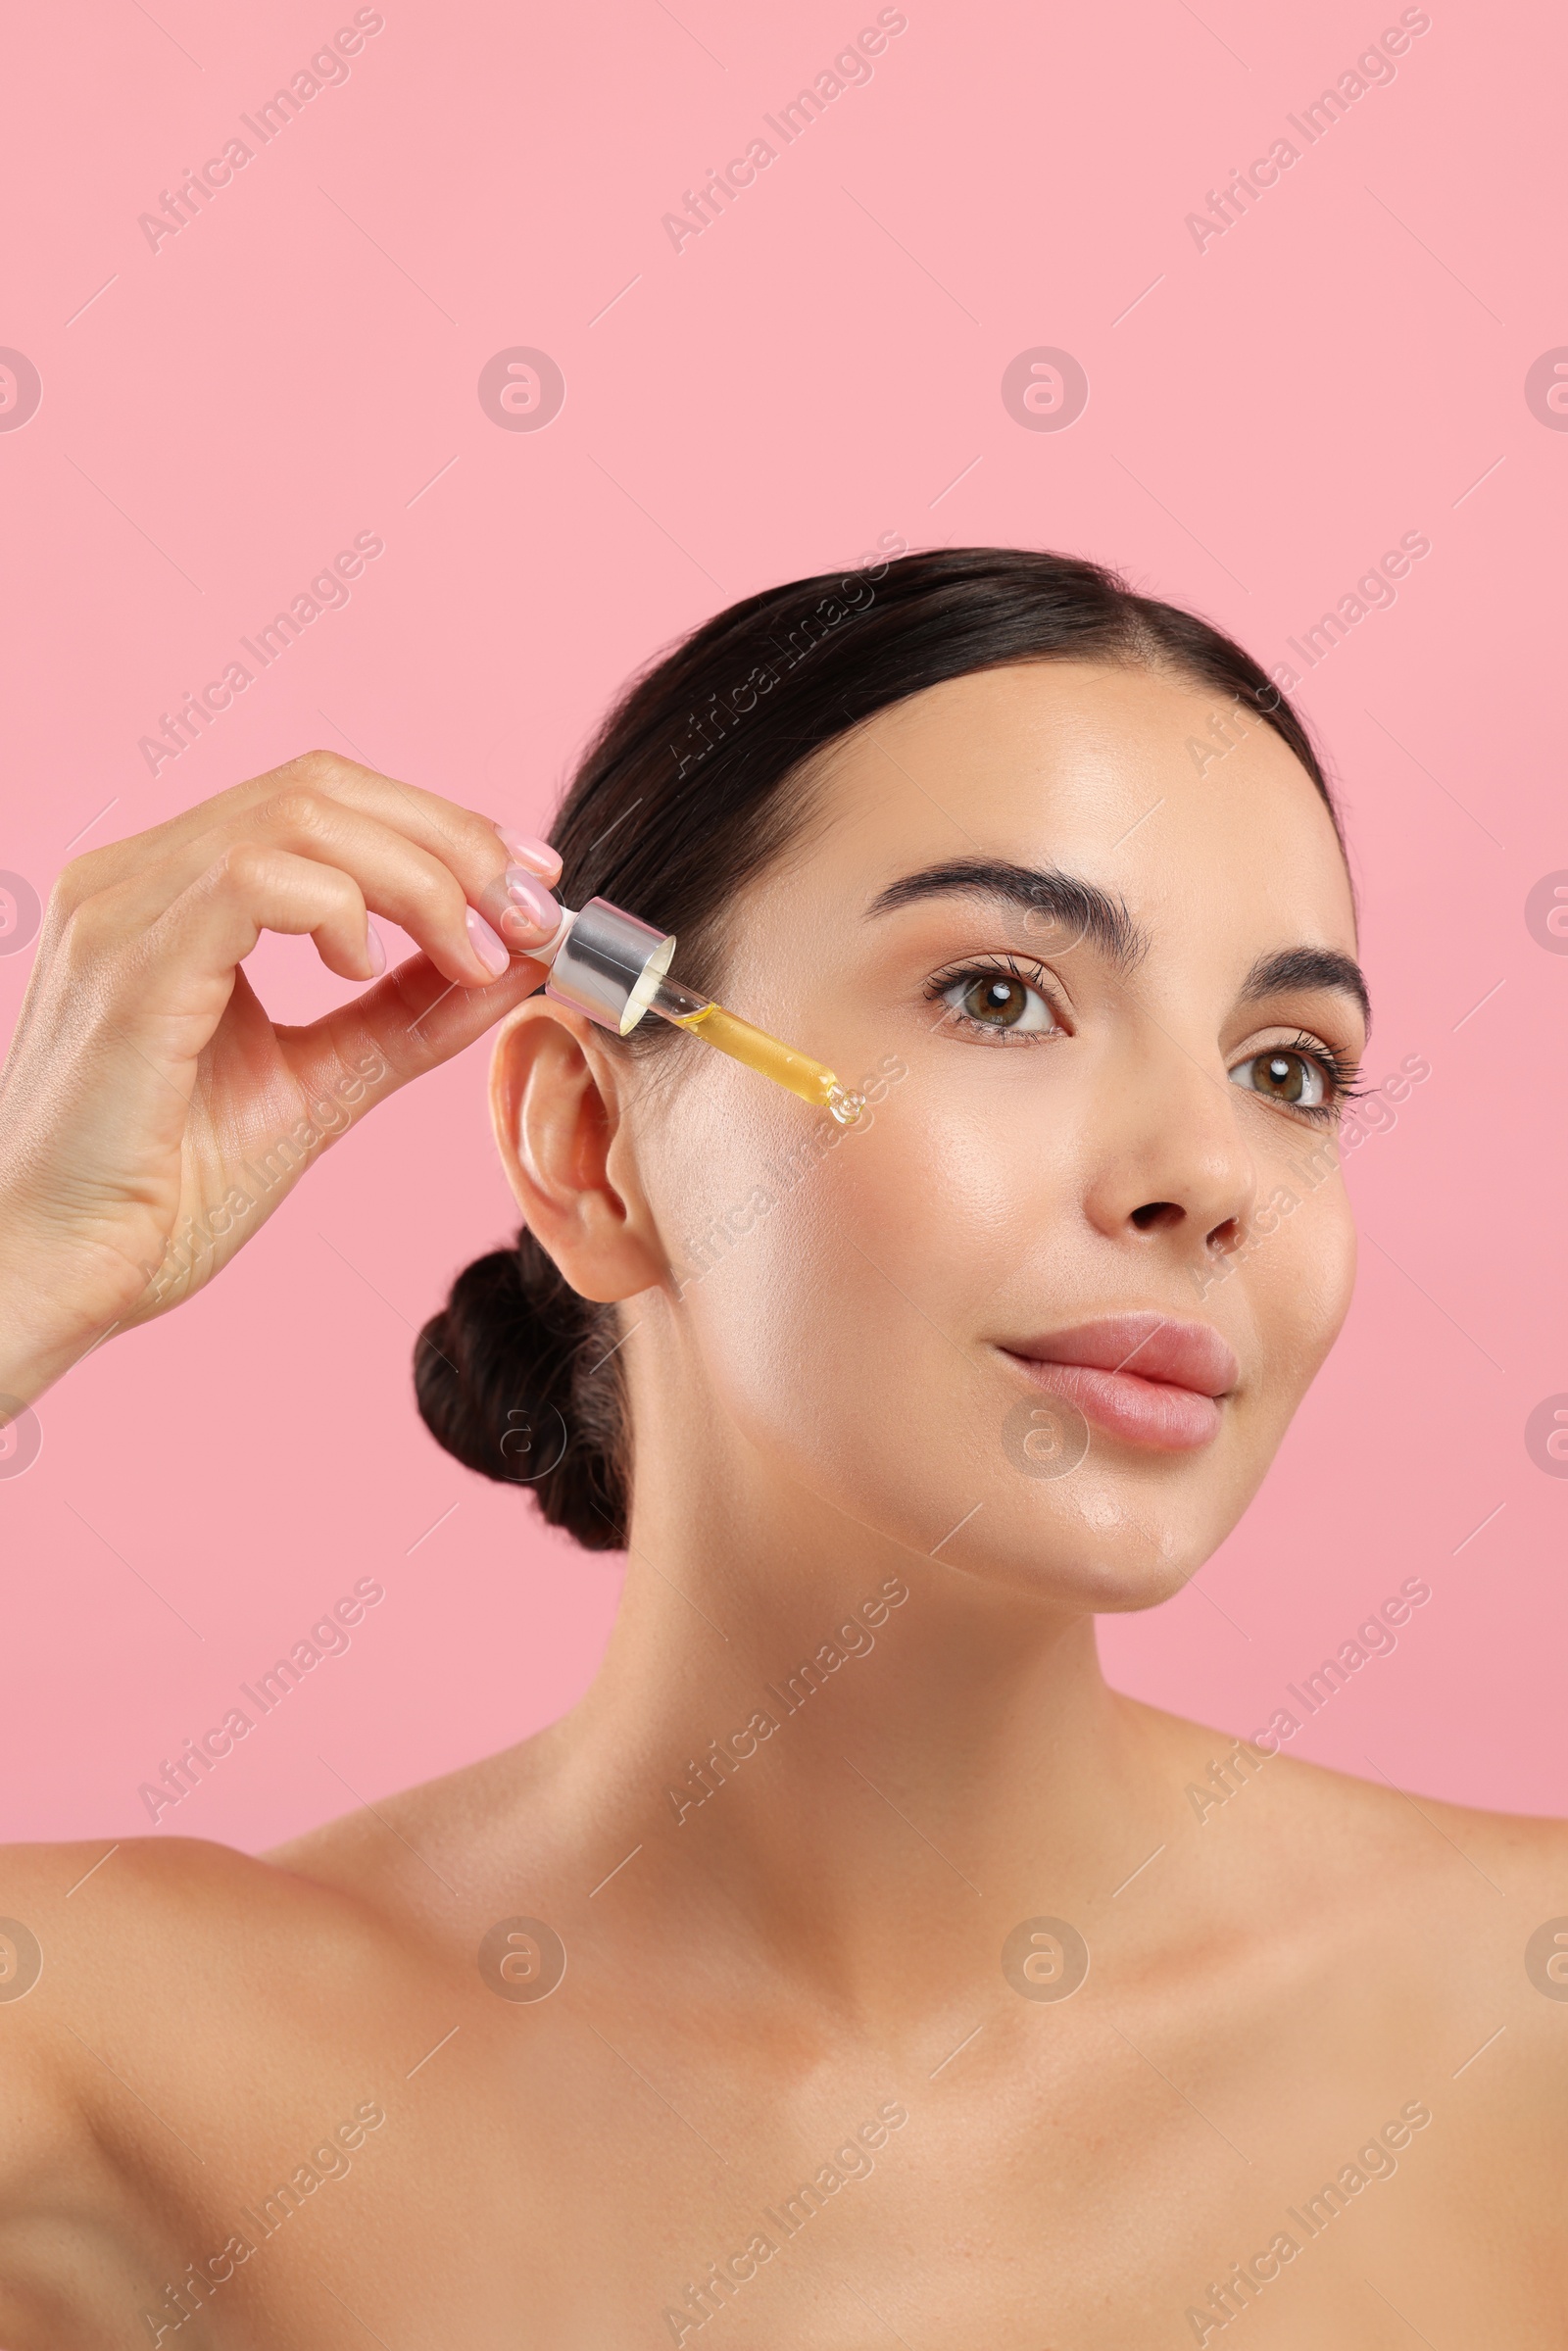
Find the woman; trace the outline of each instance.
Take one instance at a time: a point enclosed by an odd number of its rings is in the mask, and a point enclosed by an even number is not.
[[[1365,1040],[1351,894],[1327,786],[1300,723],[1253,661],[1203,624],[1065,558],[961,549],[781,588],[725,612],[635,683],[588,755],[546,848],[432,796],[318,753],[67,870],[5,1080],[2,1390],[25,1402],[101,1338],[177,1302],[248,1240],[287,1184],[254,1169],[325,1085],[364,1111],[495,1023],[494,1122],[525,1232],[460,1279],[416,1364],[430,1428],[473,1468],[532,1487],[550,1522],[629,1559],[621,1614],[597,1683],[570,1716],[512,1750],[256,1859],[169,1835],[126,1845],[73,1898],[96,1846],[7,1855],[0,2334],[9,2351],[152,2343],[575,2345],[1143,2345],[1246,2335],[1256,2346],[1560,2342],[1568,2295],[1561,2227],[1564,2013],[1534,1932],[1568,1906],[1561,1830],[1425,1802],[1291,1760],[1287,1716],[1245,1742],[1118,1697],[1098,1673],[1093,1617],[1168,1598],[1238,1521],[1346,1313],[1354,1245],[1331,1136]],[[557,877],[567,905],[597,894],[680,936],[679,974],[837,1070],[869,1103],[846,1129],[658,1022],[621,1041],[537,991]],[[423,953],[309,1031],[273,1031],[238,967],[264,928],[310,933],[334,973],[372,981],[384,964],[367,910],[410,931]],[[1424,1604],[1416,1562],[1392,1562],[1393,1610]]]

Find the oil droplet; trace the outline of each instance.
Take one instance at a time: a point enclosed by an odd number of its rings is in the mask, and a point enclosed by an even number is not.
[[[849,1093],[835,1083],[828,1093],[826,1105],[836,1122],[843,1126],[850,1126],[858,1122],[866,1105],[864,1096]]]

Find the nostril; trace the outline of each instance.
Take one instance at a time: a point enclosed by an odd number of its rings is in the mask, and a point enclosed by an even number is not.
[[[1241,1237],[1241,1228],[1239,1220],[1233,1217],[1216,1226],[1207,1236],[1207,1247],[1219,1254],[1228,1254],[1236,1249]]]
[[[1182,1221],[1185,1213],[1179,1204],[1168,1201],[1156,1201],[1145,1204],[1132,1212],[1131,1221],[1140,1232],[1154,1232],[1166,1230]]]

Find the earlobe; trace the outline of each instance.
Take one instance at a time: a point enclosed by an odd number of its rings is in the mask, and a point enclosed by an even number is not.
[[[624,1102],[618,1069],[591,1021],[538,995],[517,1007],[499,1032],[492,1056],[490,1095],[495,1137],[512,1189],[529,1228],[579,1295],[600,1301],[619,1300],[662,1281],[667,1268],[622,1128]]]

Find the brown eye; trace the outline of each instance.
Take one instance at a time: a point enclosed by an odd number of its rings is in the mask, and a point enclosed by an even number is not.
[[[964,994],[963,1006],[971,1017],[1002,1026],[1013,1026],[1027,1009],[1028,992],[1021,982],[1005,975],[993,975],[972,982]]]
[[[1328,1100],[1324,1072],[1311,1058],[1293,1049],[1274,1048],[1250,1057],[1230,1072],[1232,1082],[1294,1107],[1319,1107]]]
[[[931,1000],[947,1005],[950,1035],[976,1037],[1059,1037],[1063,1034],[1053,1004],[1039,983],[998,964],[974,964],[966,971],[952,971],[931,984]]]
[[[964,971],[943,988],[940,995],[960,1027],[998,1034],[1053,1034],[1058,1029],[1053,1010],[1040,989],[1012,972],[994,968]]]

